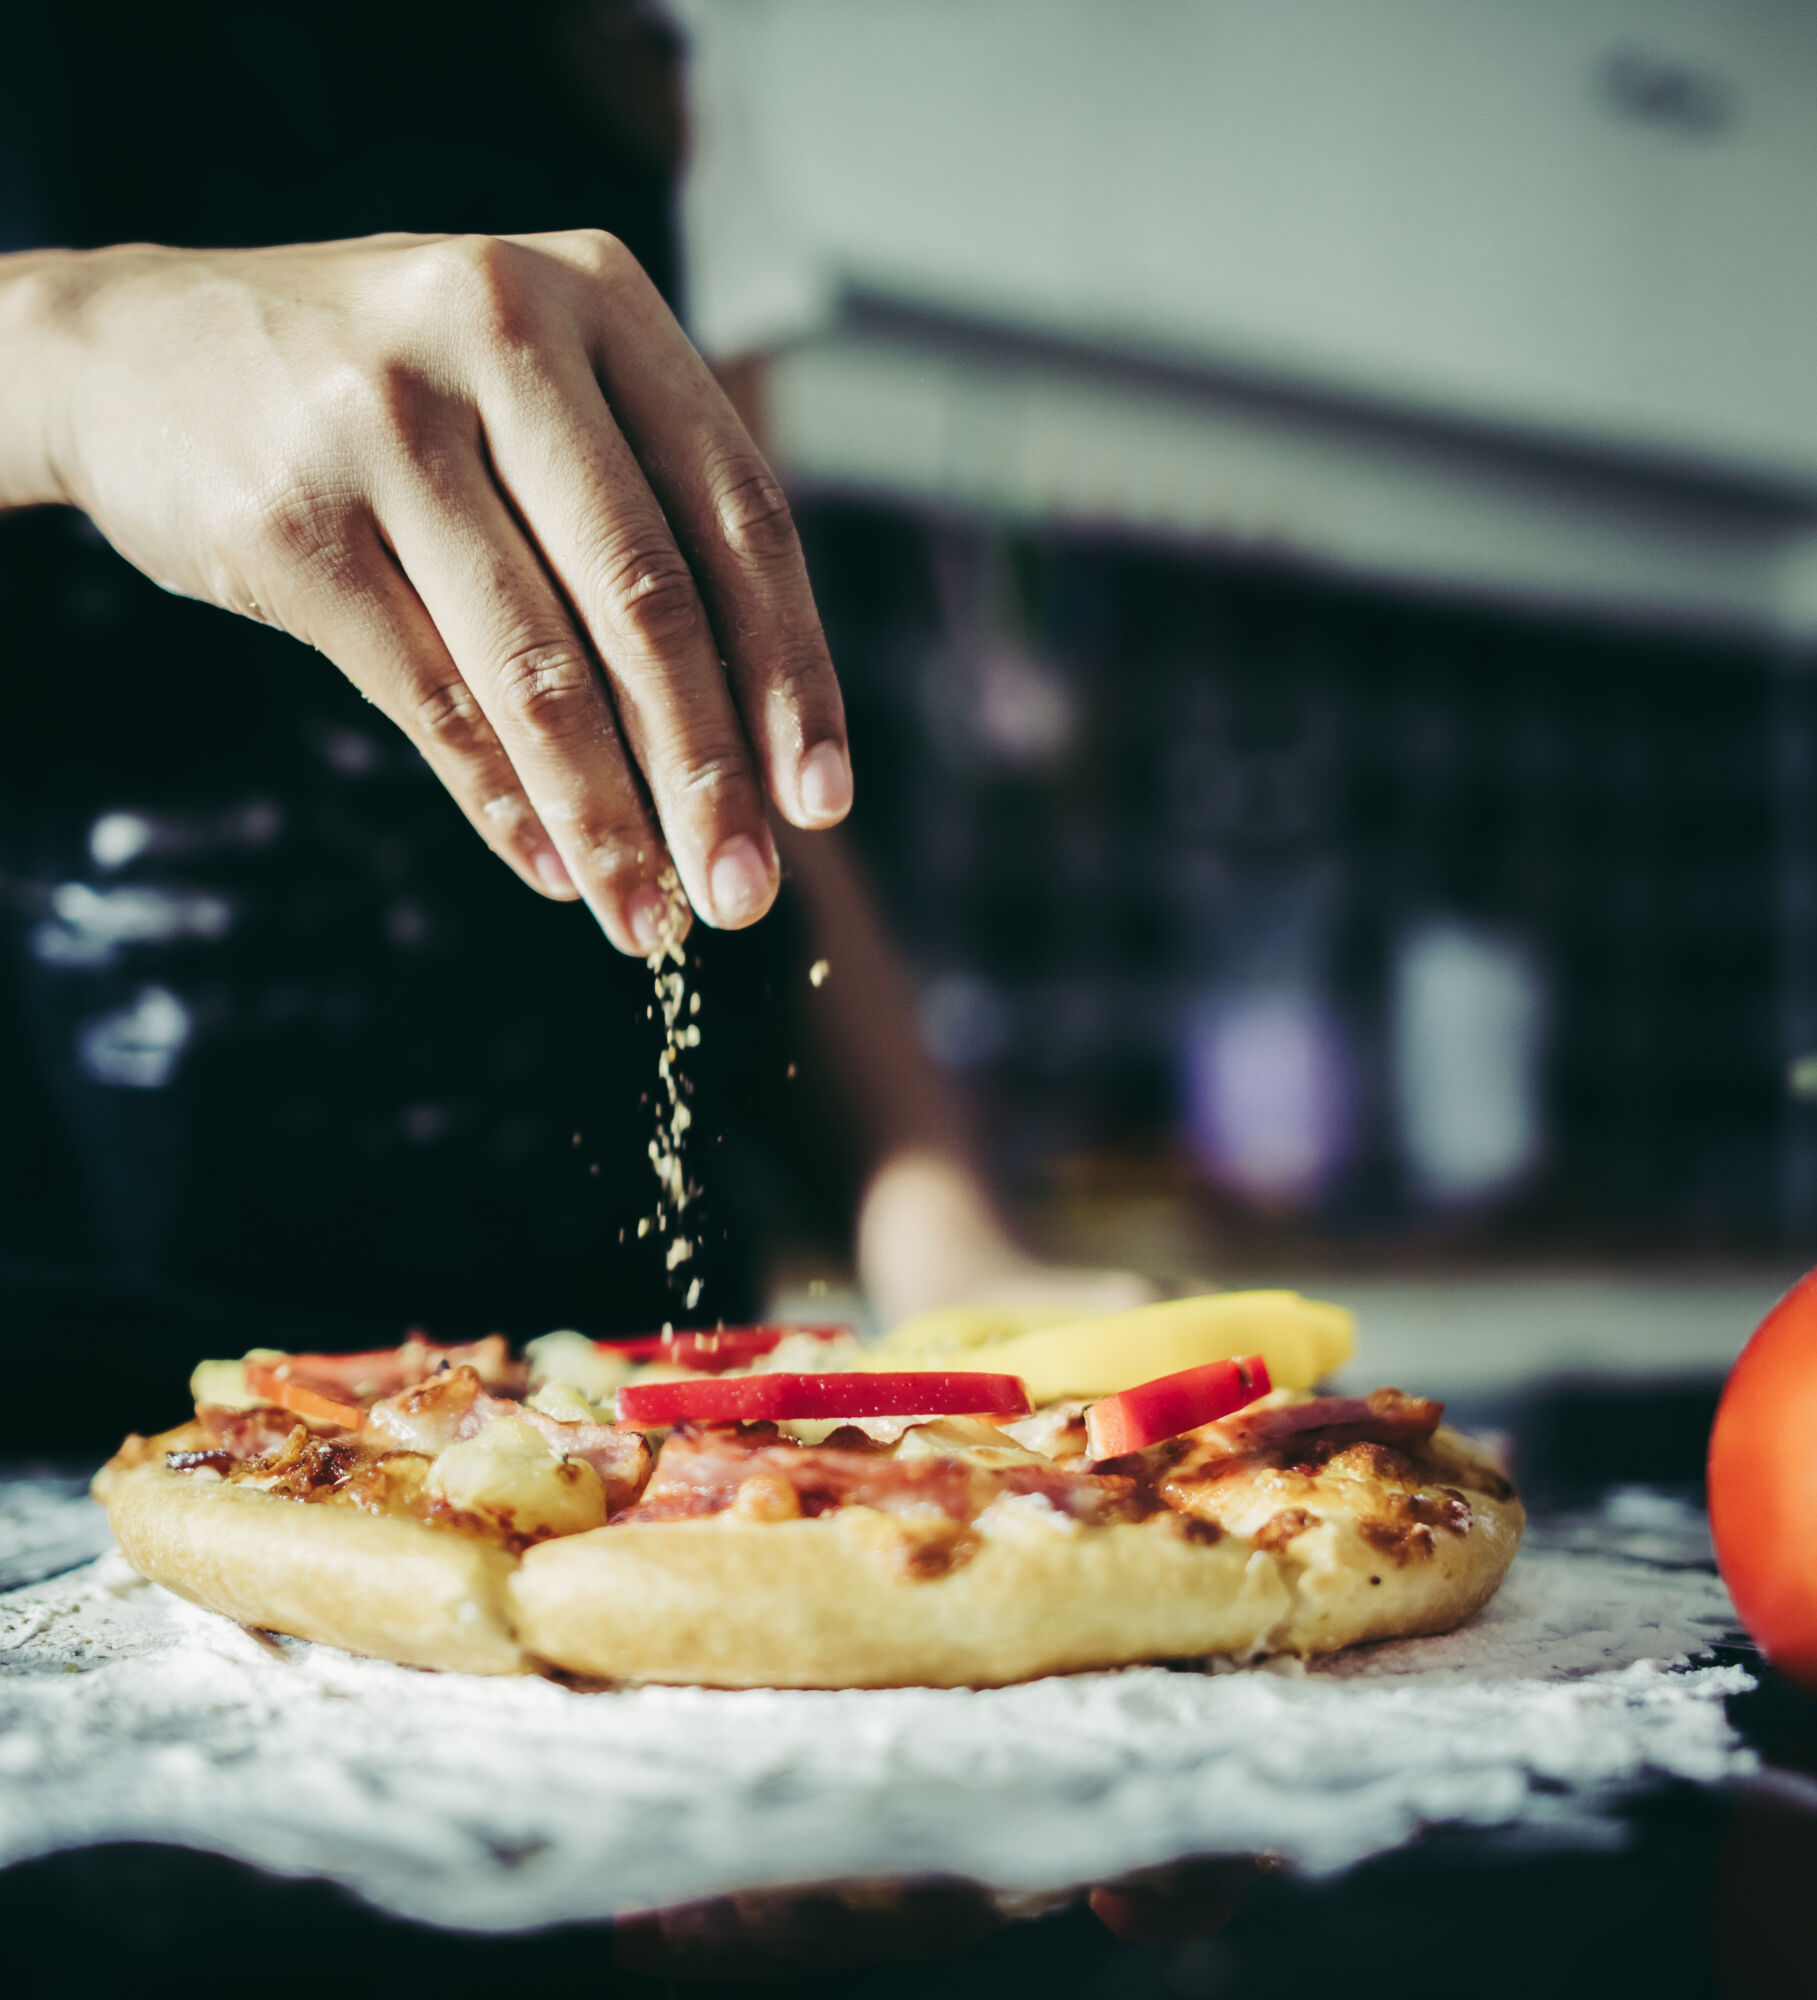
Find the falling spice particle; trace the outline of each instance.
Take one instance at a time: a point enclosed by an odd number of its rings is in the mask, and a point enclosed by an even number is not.
[[[830,974],[830,963],[826,958],[815,960],[809,971],[810,984],[817,989],[822,986]]]
[[[697,1276],[690,1281],[686,1295],[686,1306],[691,1311],[697,1304],[702,1288],[702,1280]]]
[[[787,1065],[787,1077],[792,1080],[796,1078],[797,1074],[797,1064],[792,1062]]]
[[[683,1154],[685,1137],[692,1123],[692,1110],[684,1100],[692,1088],[679,1067],[683,1051],[700,1046],[699,1026],[681,1024],[685,1004],[690,1019],[699,1013],[699,996],[686,993],[686,959],[680,940],[685,901],[673,870],[666,872],[661,883],[669,898],[669,920],[662,945],[645,960],[654,980],[655,999],[646,1016],[653,1018],[660,1011],[665,1040],[657,1065],[661,1093],[657,1102],[656,1130],[646,1150],[664,1198],[655,1211],[654,1228],[661,1234],[681,1217],[700,1191],[687,1175]],[[671,1274],[694,1253],[691,1240],[677,1235],[668,1245],[664,1266]],[[691,1281],[689,1306],[697,1301],[701,1279]],[[646,1217],[637,1227],[640,1238],[648,1233],[653,1223]]]

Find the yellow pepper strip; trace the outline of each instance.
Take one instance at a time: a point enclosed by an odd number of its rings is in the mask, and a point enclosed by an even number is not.
[[[885,1336],[880,1346],[897,1356],[944,1356],[1077,1319],[1076,1307],[1063,1304],[996,1304],[958,1305],[929,1310],[901,1322]],[[887,1365],[898,1367],[903,1364],[898,1360]]]
[[[929,1362],[937,1355],[967,1348],[970,1365],[985,1365],[979,1349],[987,1345],[990,1370],[1022,1376],[1035,1402],[1113,1394],[1159,1376],[1222,1359],[1259,1353],[1277,1387],[1307,1389],[1350,1357],[1354,1347],[1353,1317],[1346,1309],[1283,1290],[1222,1293],[1166,1302],[1088,1319],[1030,1327],[992,1309],[923,1315],[896,1328],[878,1349],[878,1365],[898,1365],[910,1354]],[[993,1317],[1005,1330],[976,1332]]]

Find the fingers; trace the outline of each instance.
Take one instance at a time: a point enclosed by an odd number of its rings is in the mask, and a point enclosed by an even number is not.
[[[717,927],[739,928],[758,919],[774,901],[781,873],[767,824],[763,789],[695,581],[657,502],[582,357],[548,355],[540,367],[500,384],[486,400],[486,440],[495,477],[592,641],[621,731],[644,775],[680,878],[694,907]]]
[[[852,783],[843,707],[789,508],[778,483],[716,383],[642,270],[613,239],[579,232],[536,240],[588,275],[589,347],[610,410],[648,479],[701,588],[751,742],[762,762],[770,795],[786,818],[805,829],[828,826],[843,818],[851,803]]]
[[[320,593],[299,620],[309,638],[408,736],[487,844],[527,883],[556,900],[573,900],[577,891],[560,855],[530,803],[503,748],[421,602],[376,533],[369,528],[356,537],[336,588]]]
[[[678,910],[669,860],[631,767],[598,672],[563,603],[476,454],[456,449],[438,460],[434,475],[399,493],[383,521],[397,555],[581,896],[618,949],[646,957],[686,930],[685,910]]]

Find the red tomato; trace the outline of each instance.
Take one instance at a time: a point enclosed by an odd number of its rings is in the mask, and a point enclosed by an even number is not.
[[[1765,1317],[1730,1373],[1712,1430],[1707,1467],[1709,1511],[1718,1564],[1744,1624],[1776,1666],[1792,1678],[1817,1692],[1817,1271],[1800,1281]]]
[[[1092,1404],[1086,1412],[1087,1456],[1095,1461],[1117,1458],[1228,1415],[1270,1392],[1271,1384],[1265,1361],[1257,1355],[1205,1364],[1145,1382]]]
[[[919,1371],[915,1372],[807,1374],[779,1373],[730,1378],[633,1384],[617,1392],[618,1421],[639,1426],[663,1426],[687,1420],[713,1422],[964,1414],[1025,1415],[1030,1410],[1026,1390],[1019,1377],[971,1372]]]
[[[722,1373],[774,1350],[788,1334],[802,1333],[827,1342],[849,1334],[852,1328],[844,1325],[783,1325],[779,1324],[697,1331],[596,1342],[602,1352],[617,1354],[635,1361],[660,1361],[706,1373]]]

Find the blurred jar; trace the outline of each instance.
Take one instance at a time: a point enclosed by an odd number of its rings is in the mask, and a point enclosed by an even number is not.
[[[1544,974],[1534,954],[1517,934],[1451,917],[1422,918],[1403,930],[1394,950],[1390,979],[1389,1056],[1395,1135],[1412,1197],[1422,1208],[1455,1210],[1489,1205],[1514,1193],[1536,1170],[1545,1149],[1543,1079],[1549,1006]]]

